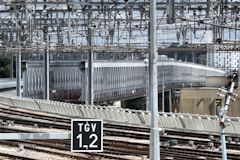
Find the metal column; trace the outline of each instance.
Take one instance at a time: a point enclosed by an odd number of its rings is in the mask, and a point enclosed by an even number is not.
[[[23,96],[21,94],[21,40],[20,42],[21,38],[20,40],[21,32],[20,27],[21,26],[17,25],[18,30],[16,36],[17,41],[18,45],[18,52],[16,56],[16,90],[17,96],[21,96],[19,97]],[[19,18],[19,16],[17,13],[17,18]]]
[[[169,112],[172,112],[172,92],[170,88],[169,93]]]
[[[21,96],[19,97],[23,96],[21,94],[21,48],[19,45],[19,49],[18,52],[16,56],[16,88],[17,96]]]
[[[227,113],[231,99],[232,96],[234,95],[233,92],[235,84],[236,83],[232,82],[231,83],[229,91],[225,90],[226,95],[225,98],[225,104],[223,109],[221,113],[219,114],[221,115],[220,120],[221,134],[221,138],[222,154],[222,160],[227,160],[227,152],[226,145],[225,136],[225,132],[224,130],[226,126],[226,121]],[[222,91],[224,90],[219,90]]]
[[[221,139],[222,153],[222,160],[227,160],[227,156],[226,145],[225,134],[224,127],[221,127]]]
[[[45,44],[44,52],[43,61],[44,75],[43,73],[44,78],[43,78],[44,80],[43,85],[44,83],[43,94],[43,98],[47,100],[49,100],[49,56],[48,43],[47,38],[48,32],[48,28],[47,23],[48,15],[47,13],[44,23],[45,23],[44,29],[43,33],[44,31],[44,41],[46,45]],[[44,0],[44,9],[46,9],[46,0]]]
[[[14,77],[14,67],[13,62],[14,56],[11,52],[10,57],[11,55],[10,60],[10,78],[13,79]]]
[[[92,49],[89,49],[88,65],[88,95],[87,93],[88,97],[88,103],[89,105],[93,105],[94,104],[94,100],[93,85],[93,56]]]
[[[167,0],[167,22],[168,24],[172,24],[175,23],[175,10],[174,6],[175,4],[175,0]]]
[[[149,149],[150,155],[150,159],[153,160],[159,160],[160,158],[160,149],[159,140],[158,115],[158,93],[157,74],[157,62],[156,39],[156,22],[157,18],[156,5],[156,0],[151,0],[150,3],[150,45],[149,64],[149,104],[151,107],[151,116],[150,145]]]
[[[146,66],[145,67],[145,81],[146,93],[146,97],[145,95],[146,99],[146,111],[150,111],[149,102],[149,87],[148,89],[149,84],[148,69],[148,63],[149,65],[148,59],[144,59],[144,62]]]
[[[165,94],[164,83],[165,78],[164,77],[165,72],[164,74],[164,69],[163,60],[162,62],[162,112],[165,112],[165,102],[164,104],[165,100],[164,102],[165,98]]]
[[[230,80],[229,84],[228,85],[227,89],[220,88],[219,91],[218,96],[225,96],[225,103],[224,105],[219,112],[219,119],[220,119],[219,123],[221,130],[221,137],[222,155],[222,160],[227,160],[227,151],[226,147],[225,132],[224,130],[226,126],[226,123],[228,123],[227,119],[227,115],[228,109],[230,105],[230,101],[233,100],[233,101],[237,100],[235,99],[237,95],[234,92],[233,94],[234,89],[238,88],[238,76],[237,71],[233,71],[233,74],[229,76]]]
[[[88,97],[88,103],[89,105],[93,105],[94,104],[94,100],[93,85],[93,58],[92,47],[91,49],[92,45],[92,32],[90,24],[91,26],[91,11],[89,11],[89,18],[88,35],[88,40],[87,38],[89,50],[88,63],[88,95],[87,93]]]
[[[23,79],[22,77],[23,81],[23,95],[22,93],[23,97],[28,97],[28,81],[27,74],[27,70],[25,70],[22,75]]]
[[[44,57],[44,63],[43,61],[44,65],[44,90],[43,95],[44,93],[44,99],[49,100],[49,53],[47,48],[45,48],[44,51],[44,55],[43,59]]]
[[[210,17],[210,13],[211,1],[209,0],[207,0],[207,5],[206,14],[206,18],[209,18]]]

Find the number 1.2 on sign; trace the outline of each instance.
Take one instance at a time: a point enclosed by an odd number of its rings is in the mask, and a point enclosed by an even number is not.
[[[102,120],[90,119],[74,119],[72,120],[71,129],[71,151],[74,152],[102,152],[103,150],[103,124]]]

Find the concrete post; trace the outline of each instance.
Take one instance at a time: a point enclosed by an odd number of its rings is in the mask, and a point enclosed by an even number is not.
[[[149,146],[150,152],[150,159],[153,160],[159,160],[160,158],[160,150],[159,137],[158,118],[159,118],[158,113],[158,93],[157,74],[157,54],[158,56],[156,49],[156,22],[157,18],[156,5],[156,0],[151,0],[150,3],[150,46],[149,65],[149,104],[151,107],[151,121],[150,140],[150,148]]]

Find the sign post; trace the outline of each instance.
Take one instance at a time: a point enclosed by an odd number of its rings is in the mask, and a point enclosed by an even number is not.
[[[98,119],[72,119],[71,124],[71,152],[103,152],[103,121]]]
[[[222,155],[222,160],[227,160],[227,152],[225,136],[225,129],[227,121],[227,113],[230,105],[230,101],[236,101],[237,94],[233,93],[234,89],[237,89],[238,87],[238,74],[236,70],[234,70],[232,74],[228,77],[230,80],[228,84],[226,89],[220,88],[219,91],[218,96],[222,96],[225,97],[225,103],[223,107],[219,110],[219,119],[220,119],[219,123],[221,130],[221,137]]]

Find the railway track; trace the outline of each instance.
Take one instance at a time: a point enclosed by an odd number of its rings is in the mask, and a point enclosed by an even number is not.
[[[119,159],[123,160],[124,159],[132,159],[130,158],[125,158],[122,156],[134,156],[133,160],[134,159],[142,157],[146,157],[148,155],[149,145],[147,141],[132,139],[123,139],[118,137],[112,138],[114,137],[106,137],[104,140],[104,153],[99,153],[93,157],[101,157]],[[162,144],[161,149],[161,157],[164,159],[170,155],[175,159],[199,159],[204,157],[208,159],[221,159],[221,152],[216,150],[207,150],[201,149],[191,148],[184,146],[176,146],[172,147],[168,146],[163,146]],[[61,154],[58,152],[64,153],[63,155],[71,157],[71,156],[77,158],[82,158],[83,155],[69,153],[70,144],[68,140],[62,141],[58,140],[58,141],[53,140],[51,141],[19,141],[13,143],[24,145],[24,148],[34,150],[56,154]],[[239,154],[233,153],[229,153],[228,156],[229,159],[239,159]],[[95,154],[93,153],[90,155],[92,156]],[[109,156],[112,155],[112,157]]]
[[[24,149],[38,152],[47,153],[51,155],[61,155],[70,159],[112,159],[117,159],[121,160],[128,159],[146,159],[149,151],[149,133],[150,131],[148,126],[134,126],[130,124],[124,124],[109,122],[104,122],[104,153],[79,154],[70,152],[70,141],[66,140],[26,141],[28,140],[20,141],[0,141],[0,145],[16,147],[20,145],[24,145]],[[183,131],[166,130],[160,137],[161,143],[161,155],[162,159],[166,158],[183,159],[199,159],[203,158],[210,159],[217,159],[221,158],[220,142],[220,138],[218,134],[198,133],[194,133]],[[0,117],[1,121],[0,132],[32,132],[31,127],[36,131],[41,131],[42,128],[47,129],[63,130],[68,131],[70,130],[71,117],[61,116],[49,113],[44,113],[35,111],[0,105]],[[228,135],[229,142],[226,147],[230,150],[240,151],[240,145],[237,140],[237,135]],[[229,152],[228,155],[229,159],[239,159],[240,155],[240,152]],[[18,125],[29,127],[30,129],[19,129]],[[0,154],[0,156],[7,157],[7,155]],[[12,158],[10,154],[9,156],[10,160]]]

